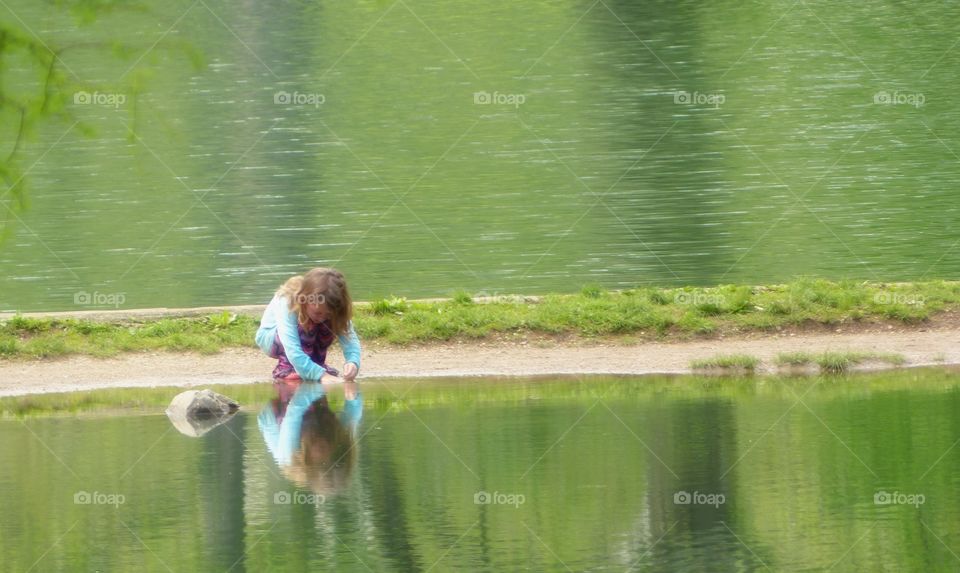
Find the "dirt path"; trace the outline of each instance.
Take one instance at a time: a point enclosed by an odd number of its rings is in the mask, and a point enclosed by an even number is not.
[[[762,370],[769,371],[777,353],[791,351],[826,351],[894,352],[905,356],[910,366],[933,364],[960,364],[960,328],[881,333],[819,334],[795,334],[757,338],[703,340],[688,342],[621,344],[559,344],[543,347],[504,342],[465,344],[441,344],[406,349],[384,346],[366,345],[360,378],[454,376],[507,376],[561,374],[640,374],[689,372],[690,361],[719,354],[744,353],[758,357],[764,362]],[[0,396],[113,387],[174,386],[267,382],[274,362],[252,349],[232,349],[213,355],[166,353],[132,354],[110,359],[79,357],[37,361],[0,361]]]

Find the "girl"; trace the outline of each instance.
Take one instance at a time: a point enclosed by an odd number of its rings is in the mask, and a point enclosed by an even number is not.
[[[274,380],[297,380],[320,381],[324,373],[342,377],[345,382],[353,382],[359,371],[361,349],[359,340],[352,326],[352,303],[343,274],[333,268],[316,268],[301,276],[295,276],[287,280],[275,294],[264,313],[256,337],[256,344],[270,357],[279,359],[273,373]],[[346,363],[341,374],[325,364],[327,350],[335,337],[339,340]]]

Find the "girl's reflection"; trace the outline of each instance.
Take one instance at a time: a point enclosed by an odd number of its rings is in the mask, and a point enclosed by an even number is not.
[[[293,383],[280,381],[274,384],[278,395],[259,413],[258,422],[267,447],[286,476],[297,485],[324,495],[340,492],[347,484],[357,461],[356,430],[362,415],[362,400],[356,383],[344,383],[344,408],[338,417],[330,408],[327,397],[328,385],[314,382]]]

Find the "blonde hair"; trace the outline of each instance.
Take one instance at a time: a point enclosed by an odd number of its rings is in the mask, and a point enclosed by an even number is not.
[[[306,304],[318,304],[325,305],[329,312],[330,327],[335,335],[347,334],[352,316],[352,301],[342,272],[332,268],[320,267],[311,270],[305,274],[291,277],[278,289],[277,294],[286,298],[291,311],[297,314],[299,323],[305,327],[310,321],[306,308]]]

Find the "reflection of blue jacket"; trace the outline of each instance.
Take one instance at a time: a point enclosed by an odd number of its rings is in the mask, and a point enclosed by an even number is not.
[[[276,294],[264,312],[260,326],[256,334],[256,343],[265,353],[270,354],[270,349],[278,335],[287,358],[302,380],[320,380],[325,370],[313,361],[302,349],[298,328],[297,315],[290,310],[287,298]],[[346,361],[355,363],[360,368],[361,348],[359,340],[351,322],[345,335],[339,335],[338,339]]]
[[[303,418],[313,403],[325,396],[322,384],[305,382],[300,384],[296,391],[287,404],[281,404],[281,422],[277,422],[277,415],[271,404],[267,404],[258,416],[258,424],[268,449],[280,466],[290,465],[294,453],[300,446],[300,436]],[[339,415],[339,420],[354,436],[362,414],[362,396],[358,393],[353,400],[345,400],[343,412]]]

